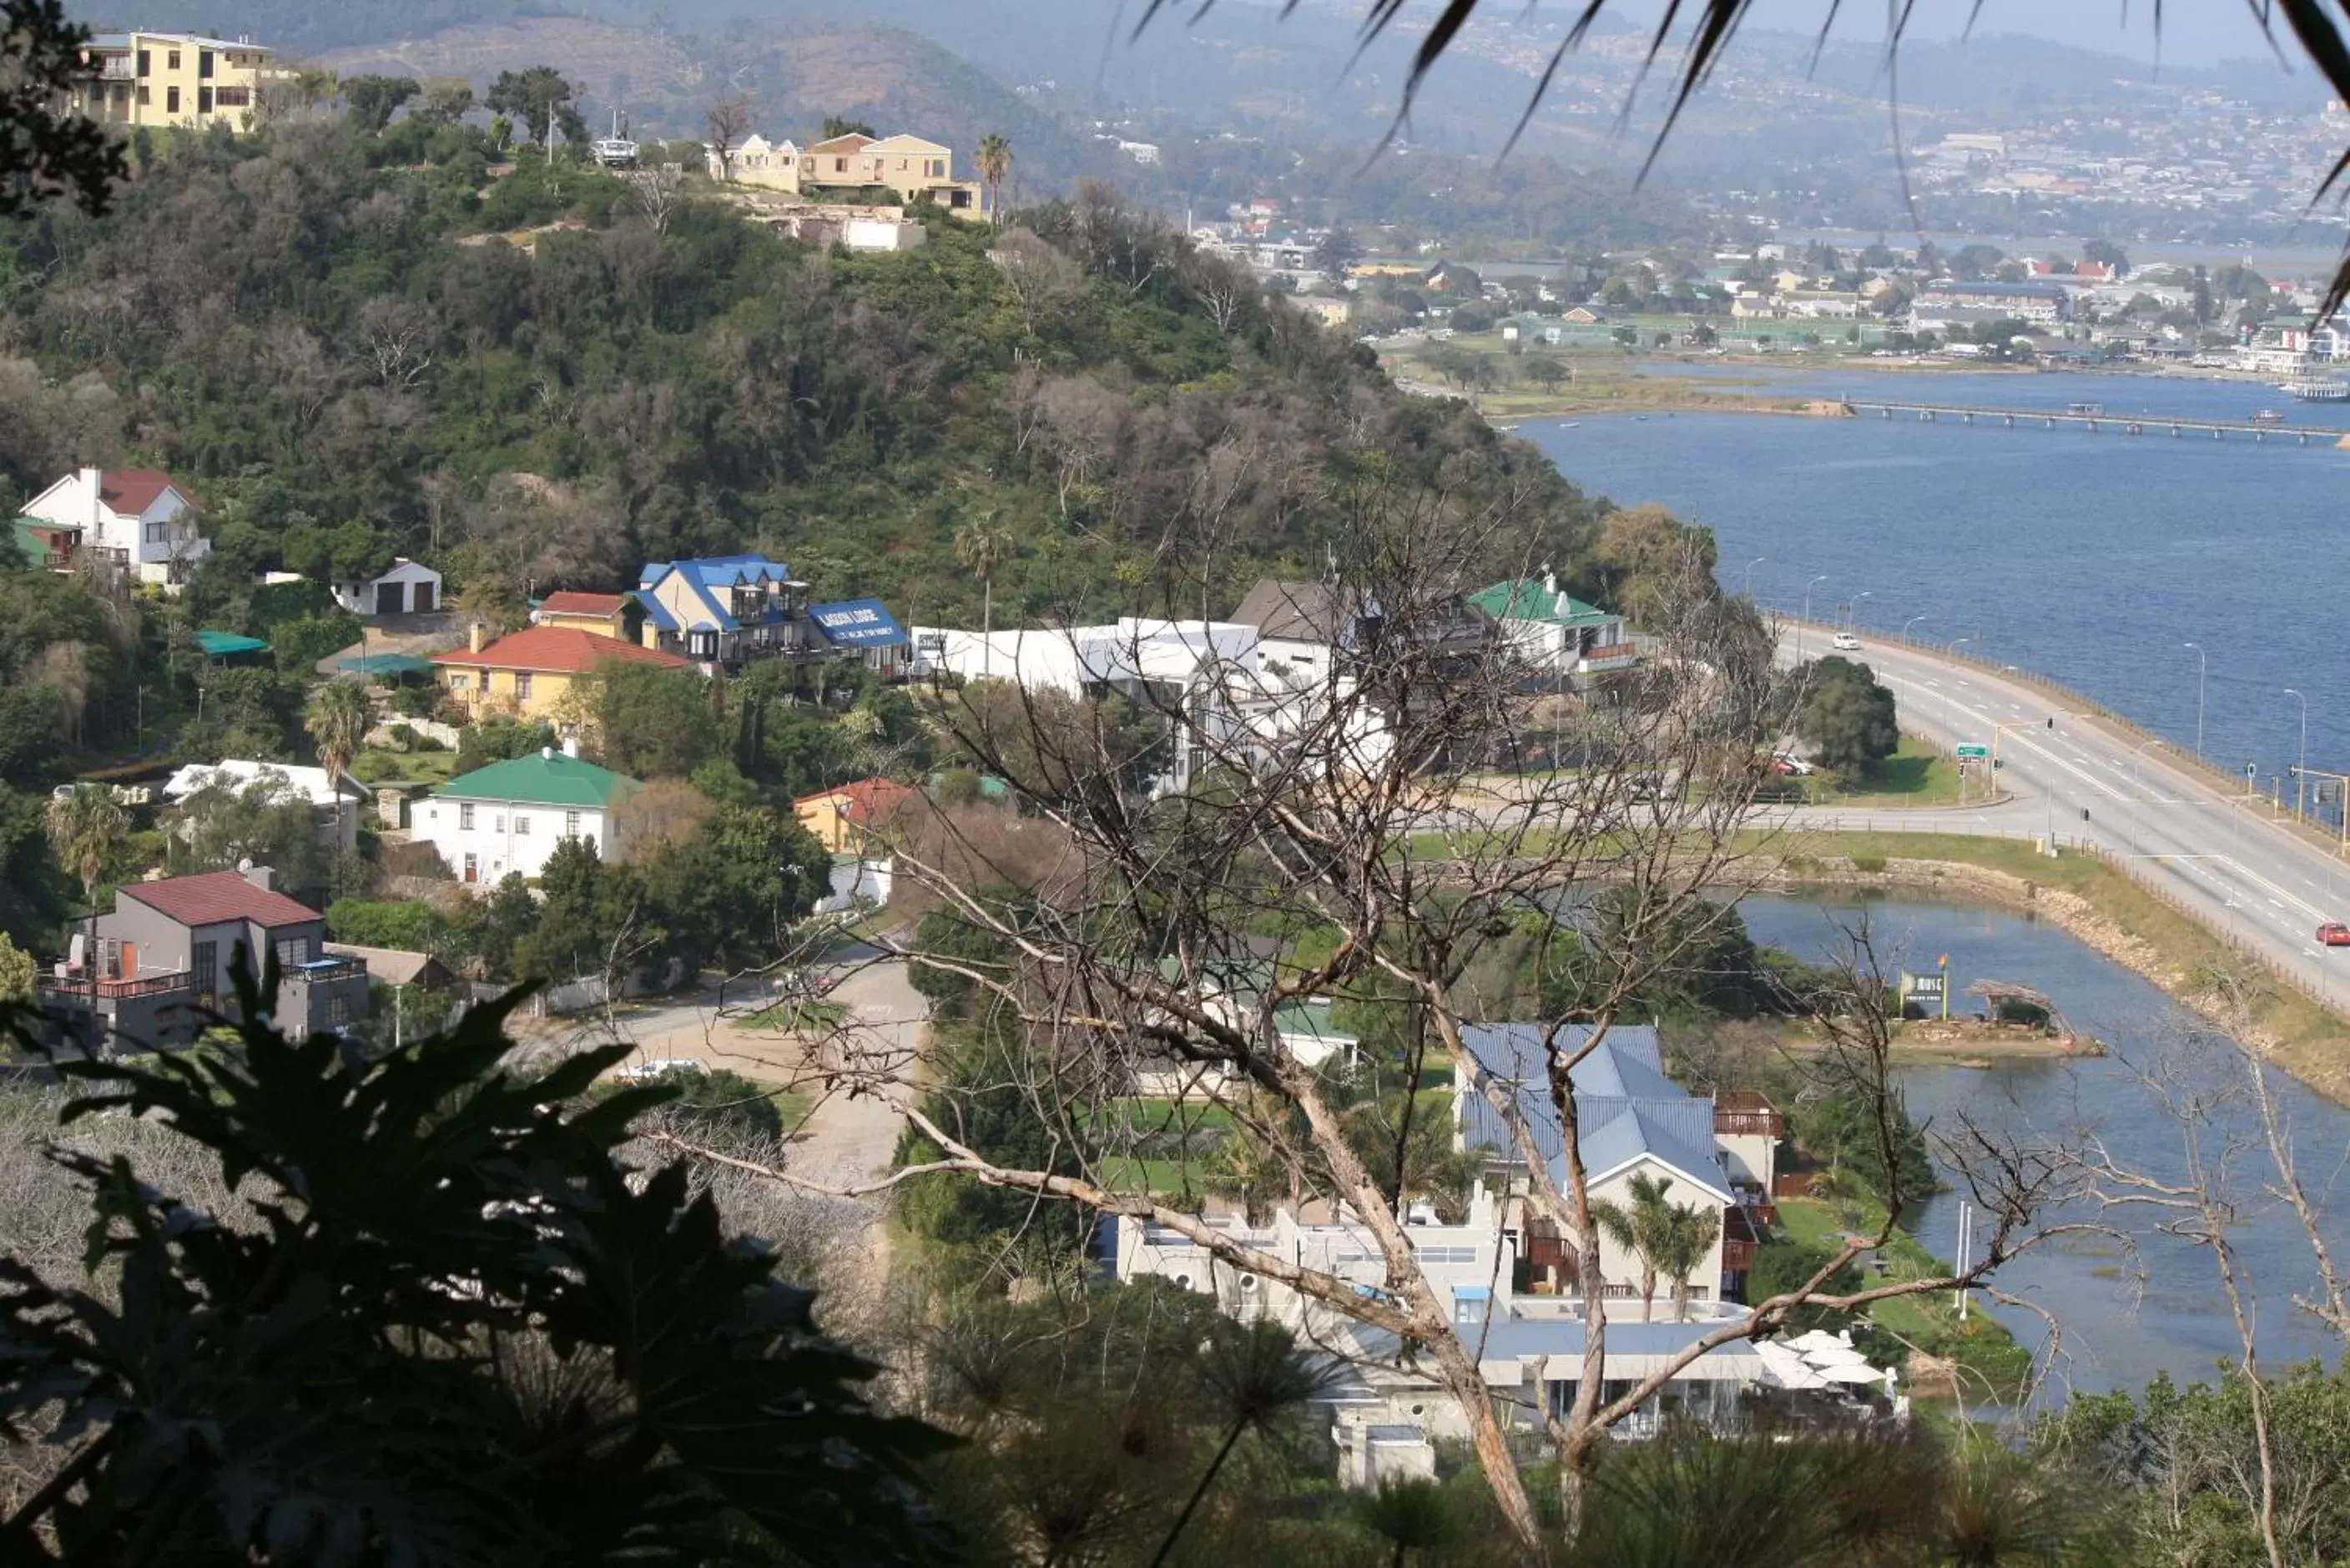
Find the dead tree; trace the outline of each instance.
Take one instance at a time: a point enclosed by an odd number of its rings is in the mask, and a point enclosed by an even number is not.
[[[1498,576],[1536,576],[1534,533],[1506,502],[1477,510],[1450,494],[1388,483],[1374,462],[1327,543],[1325,579],[1286,587],[1287,641],[1321,650],[1311,662],[1278,659],[1201,624],[1129,623],[1119,639],[1069,645],[1059,665],[941,695],[939,728],[972,767],[1005,779],[1029,818],[1049,824],[1066,850],[1055,871],[1007,902],[984,860],[929,849],[899,855],[899,873],[997,956],[900,940],[904,961],[965,981],[1003,1012],[1043,1067],[1021,1092],[1077,1169],[1014,1168],[993,1159],[944,1117],[915,1110],[910,1120],[935,1154],[894,1171],[888,1186],[952,1175],[1166,1228],[1227,1266],[1288,1287],[1316,1322],[1417,1356],[1462,1411],[1482,1470],[1528,1559],[1546,1549],[1470,1329],[1423,1272],[1408,1223],[1415,1096],[1367,1137],[1327,1072],[1300,1058],[1279,1023],[1292,1004],[1347,989],[1385,1000],[1407,1044],[1407,1075],[1441,1053],[1465,1064],[1461,1026],[1492,1016],[1471,970],[1494,942],[1525,940],[1575,1000],[1551,1025],[1540,1077],[1565,1133],[1567,1181],[1535,1180],[1532,1204],[1581,1248],[1586,1281],[1601,1279],[1570,1075],[1658,974],[1685,961],[1746,885],[1775,826],[1756,804],[1784,704],[1768,636],[1748,610],[1721,597],[1697,558],[1667,581],[1642,671],[1584,725],[1578,766],[1496,778],[1492,771],[1544,745],[1537,700],[1560,683],[1555,651],[1522,646],[1463,597]],[[1377,1286],[1271,1252],[1149,1187],[1116,1137],[1117,1107],[1143,1081],[1171,1083],[1174,1118],[1210,1109],[1238,1121],[1264,1152],[1262,1183],[1329,1201],[1367,1241],[1384,1272]],[[2002,1218],[1988,1256],[1966,1274],[1826,1296],[1823,1287],[1856,1247],[1804,1287],[1707,1332],[1672,1370],[1718,1345],[1771,1332],[1800,1303],[1842,1307],[1977,1282],[2020,1249],[2041,1173],[2025,1160],[1984,1159],[1986,1199]],[[1580,1476],[1599,1440],[1672,1372],[1644,1379],[1632,1397],[1600,1403],[1607,1327],[1603,1292],[1585,1291],[1587,1361],[1575,1409],[1550,1426],[1570,1476]],[[1162,554],[1161,614],[1193,615],[1222,593],[1223,542],[1211,508]],[[1884,1087],[1882,1019],[1848,1025],[1870,1081]],[[1264,961],[1257,936],[1311,929],[1316,941]]]

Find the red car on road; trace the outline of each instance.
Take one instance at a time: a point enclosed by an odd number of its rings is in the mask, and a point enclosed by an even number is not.
[[[2322,923],[2316,929],[2316,940],[2323,945],[2329,947],[2350,947],[2350,924],[2334,921]]]

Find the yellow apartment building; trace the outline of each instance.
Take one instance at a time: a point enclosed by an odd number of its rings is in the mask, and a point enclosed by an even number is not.
[[[250,129],[263,85],[281,75],[273,48],[244,39],[229,40],[196,35],[136,32],[94,35],[82,53],[90,71],[70,99],[73,109],[95,120],[113,125],[202,129],[221,122],[240,132]]]

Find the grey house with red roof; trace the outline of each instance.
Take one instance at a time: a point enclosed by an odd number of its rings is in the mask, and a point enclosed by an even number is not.
[[[369,1010],[369,973],[363,962],[325,951],[325,921],[319,913],[271,888],[265,867],[244,872],[222,871],[130,885],[119,889],[115,910],[96,919],[94,931],[76,929],[74,953],[39,976],[40,1004],[79,1044],[131,1050],[187,1044],[203,1030],[208,1011],[234,1017],[236,1008],[230,965],[241,947],[257,976],[273,952],[282,971],[271,1013],[289,1035],[328,1031],[363,1021]]]
[[[198,533],[191,498],[163,472],[147,469],[105,471],[87,466],[54,483],[21,508],[18,535],[26,547],[37,544],[47,563],[65,569],[86,562],[110,566],[143,583],[177,589],[208,552],[210,544]]]

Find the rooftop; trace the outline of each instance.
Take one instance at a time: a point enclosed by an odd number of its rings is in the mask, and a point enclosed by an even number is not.
[[[177,800],[215,785],[241,792],[261,783],[274,783],[273,796],[298,796],[317,807],[331,807],[337,805],[337,792],[325,768],[237,759],[229,759],[212,764],[186,764],[173,773],[161,788],[164,798]],[[340,781],[342,799],[365,801],[368,791],[348,775]]]
[[[627,601],[627,595],[561,590],[548,595],[537,607],[541,614],[607,617],[618,614]]]
[[[494,639],[477,654],[463,648],[432,656],[435,664],[567,673],[586,673],[612,659],[679,668],[688,667],[690,661],[680,656],[577,628],[536,626]]]
[[[606,807],[619,794],[638,787],[638,781],[562,752],[541,753],[493,763],[449,781],[432,792],[438,797],[499,801],[577,807]]]
[[[234,869],[123,886],[118,897],[141,902],[185,926],[193,927],[244,920],[267,929],[321,919],[321,915],[286,895],[259,887]]]
[[[100,479],[100,500],[109,507],[119,514],[132,515],[142,514],[168,489],[176,488],[169,475],[160,471],[149,469],[107,471]]]
[[[1601,607],[1583,601],[1557,588],[1554,579],[1518,578],[1496,584],[1471,597],[1471,601],[1498,619],[1548,622],[1571,627],[1600,625],[1618,618]]]
[[[795,806],[830,801],[840,801],[839,813],[853,822],[869,822],[920,793],[912,787],[886,779],[870,778],[797,797]]]

